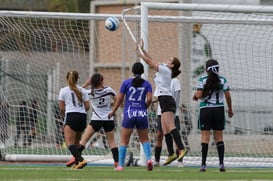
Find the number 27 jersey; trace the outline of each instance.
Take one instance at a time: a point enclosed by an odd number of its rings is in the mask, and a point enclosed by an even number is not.
[[[133,78],[132,78],[125,80],[122,84],[120,89],[120,93],[122,93],[126,95],[125,108],[126,109],[139,109],[139,110],[143,109],[147,110],[145,102],[146,100],[146,95],[149,91],[150,92],[152,93],[152,89],[151,84],[147,81],[145,80],[141,86],[142,87],[134,87],[132,86],[132,82]]]

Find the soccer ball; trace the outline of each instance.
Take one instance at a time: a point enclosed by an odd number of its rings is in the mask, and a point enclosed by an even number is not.
[[[110,31],[114,31],[118,29],[119,27],[119,20],[115,17],[110,17],[106,19],[105,24],[105,28]]]

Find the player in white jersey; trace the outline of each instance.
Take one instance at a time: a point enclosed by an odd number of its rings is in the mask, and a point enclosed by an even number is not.
[[[174,116],[176,109],[176,103],[172,95],[172,91],[170,85],[171,79],[176,76],[181,72],[179,69],[180,65],[180,61],[175,57],[170,57],[166,63],[160,64],[156,60],[152,59],[148,53],[143,49],[144,43],[142,39],[137,45],[137,52],[140,57],[149,65],[157,71],[154,80],[156,87],[154,94],[155,97],[158,97],[159,104],[161,108],[161,113],[162,111],[161,118],[162,130],[165,137],[166,142],[169,155],[164,165],[168,165],[169,164],[176,159],[182,159],[186,155],[187,151],[184,147],[179,133],[175,126],[174,121]],[[173,144],[173,139],[178,147],[179,156],[177,157],[176,153],[174,153]]]
[[[92,111],[91,120],[84,133],[80,142],[84,149],[84,147],[93,134],[100,131],[102,128],[104,131],[113,156],[114,164],[115,168],[118,164],[118,149],[116,144],[115,141],[114,132],[115,130],[114,117],[108,118],[108,113],[111,112],[111,105],[113,105],[116,99],[116,93],[111,87],[105,86],[104,87],[103,81],[103,77],[100,73],[96,73],[94,74],[93,74],[90,80],[87,80],[83,87],[85,87],[91,84],[91,90],[89,91],[90,99],[92,107]]]
[[[162,145],[163,135],[161,121],[161,109],[159,105],[158,104],[157,111],[157,118],[158,116],[157,123],[156,141],[155,146],[155,166],[159,166],[160,161],[160,157],[162,149]],[[175,100],[176,104],[176,109],[174,121],[175,121],[175,126],[178,131],[180,130],[180,125],[179,112],[180,96],[181,90],[181,86],[179,80],[176,78],[172,78],[171,85],[171,89],[172,95]],[[179,159],[181,160],[177,160],[182,163],[182,159]],[[180,163],[179,163],[179,165],[183,165]],[[178,153],[178,150],[177,151]]]
[[[199,78],[196,92],[194,93],[193,100],[198,101],[200,98],[200,113],[198,123],[198,127],[201,131],[202,160],[200,172],[206,172],[206,162],[208,150],[208,146],[210,139],[210,131],[213,130],[214,139],[217,148],[219,160],[219,169],[221,172],[225,172],[224,161],[224,150],[223,131],[225,128],[225,122],[224,99],[225,96],[228,108],[228,116],[231,117],[233,116],[232,103],[229,86],[225,77],[219,75],[219,65],[217,61],[213,59],[211,59],[206,62],[206,69],[207,75],[203,76]]]
[[[83,88],[77,85],[77,80],[78,82],[79,75],[77,71],[69,71],[66,77],[68,85],[60,90],[58,98],[59,103],[59,107],[61,115],[64,119],[64,135],[66,144],[69,150],[75,159],[76,164],[72,169],[80,169],[87,165],[87,161],[83,159],[80,152],[77,147],[81,138],[82,134],[86,127],[87,112],[90,106],[89,99],[87,91]]]

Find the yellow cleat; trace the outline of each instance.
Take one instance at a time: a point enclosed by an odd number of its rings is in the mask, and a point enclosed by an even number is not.
[[[175,160],[177,159],[177,157],[175,153],[173,155],[169,156],[168,157],[165,163],[163,164],[164,166],[169,164]]]
[[[81,169],[87,165],[87,161],[85,160],[84,160],[80,162],[76,165],[71,168],[74,170]]]
[[[186,149],[182,149],[184,150],[181,150],[178,156],[178,160],[183,159],[183,157],[187,154],[187,150]]]

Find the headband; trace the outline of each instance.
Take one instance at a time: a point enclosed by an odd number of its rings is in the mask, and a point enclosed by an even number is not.
[[[221,67],[217,64],[218,65],[213,65],[208,67],[207,70],[207,71],[211,71],[210,70],[214,73],[218,75],[219,73],[219,67]]]

